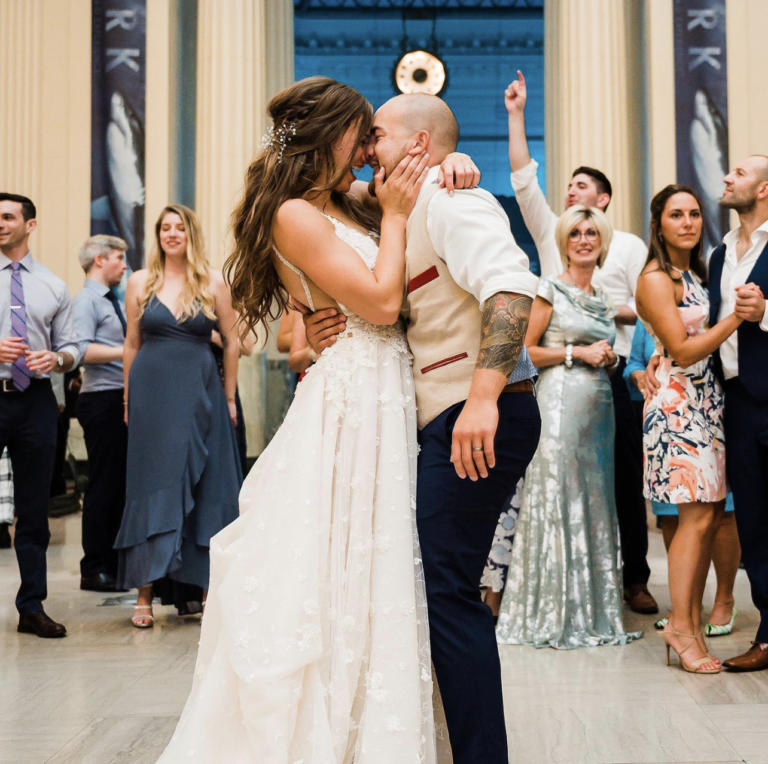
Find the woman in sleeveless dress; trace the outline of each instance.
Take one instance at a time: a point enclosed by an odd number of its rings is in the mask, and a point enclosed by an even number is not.
[[[153,583],[163,579],[163,589],[207,588],[209,575],[209,545],[211,537],[237,517],[237,497],[241,480],[233,423],[235,419],[235,392],[239,347],[235,317],[228,289],[220,273],[208,268],[199,223],[193,211],[182,205],[168,205],[162,212],[155,225],[156,242],[149,266],[130,275],[126,293],[127,326],[124,363],[128,439],[126,505],[115,545],[118,552],[118,577],[121,587],[140,588],[132,622],[138,629],[152,626]],[[211,332],[218,322],[223,348],[224,386],[210,344]]]
[[[618,363],[612,345],[615,337],[614,308],[604,293],[591,285],[593,273],[608,251],[612,231],[603,212],[577,204],[564,212],[554,231],[566,271],[556,278],[541,278],[526,337],[526,346],[540,373],[537,383],[537,396],[542,414],[542,432],[539,445],[524,478],[521,507],[496,632],[499,643],[563,649],[625,644],[641,636],[639,632],[626,632],[623,626],[619,542],[613,484],[614,415],[609,370]]]
[[[723,512],[726,490],[722,392],[713,370],[711,355],[741,322],[733,313],[708,329],[709,308],[702,240],[703,222],[701,204],[691,188],[671,184],[656,194],[651,202],[650,246],[648,260],[639,280],[636,297],[639,314],[653,338],[660,361],[655,375],[660,387],[654,392],[646,392],[643,423],[644,447],[645,496],[652,501],[677,504],[679,514],[678,527],[668,549],[668,571],[671,606],[669,621],[662,632],[666,645],[668,663],[670,647],[678,654],[682,669],[696,673],[719,673],[721,662],[709,654],[701,632],[701,610],[714,533]]]
[[[307,372],[282,425],[249,474],[240,493],[240,517],[211,541],[211,581],[192,690],[162,761],[363,764],[435,761],[430,663],[425,595],[415,525],[416,422],[409,352],[398,318],[404,286],[405,223],[425,176],[426,157],[406,158],[385,182],[382,170],[374,176],[381,220],[346,195],[355,179],[351,169],[361,166],[373,112],[368,102],[353,89],[324,77],[312,77],[277,94],[268,105],[273,124],[265,150],[249,167],[244,198],[235,213],[235,250],[227,265],[235,306],[249,327],[279,314],[290,298],[314,310],[339,305],[347,315],[346,329]]]

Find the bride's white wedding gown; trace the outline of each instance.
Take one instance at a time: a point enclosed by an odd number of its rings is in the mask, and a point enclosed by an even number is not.
[[[348,316],[347,329],[320,357],[300,385],[284,422],[247,477],[240,493],[240,517],[211,540],[211,579],[192,689],[174,734],[160,761],[279,764],[433,764],[435,759],[430,662],[426,602],[415,524],[416,428],[414,393],[409,352],[401,327],[376,327],[345,310]],[[371,269],[376,264],[377,244],[370,238],[332,218],[337,236],[358,253]]]

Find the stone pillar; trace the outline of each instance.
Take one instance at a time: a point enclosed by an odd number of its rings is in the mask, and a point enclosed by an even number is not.
[[[572,170],[579,165],[593,166],[605,172],[613,184],[614,196],[608,212],[613,226],[643,235],[642,210],[645,195],[644,146],[642,118],[642,81],[639,62],[642,39],[636,4],[629,0],[547,0],[545,7],[545,130],[548,196],[554,210],[562,211],[565,192]]]
[[[281,0],[199,0],[198,11],[196,170],[196,207],[202,223],[211,262],[216,267],[220,267],[231,250],[231,214],[241,194],[244,175],[248,165],[260,149],[260,141],[266,127],[266,105],[273,92],[291,83],[293,76],[293,30],[292,3]],[[239,380],[245,415],[250,455],[257,455],[263,447],[266,398],[266,355],[258,351],[253,357],[241,359]]]

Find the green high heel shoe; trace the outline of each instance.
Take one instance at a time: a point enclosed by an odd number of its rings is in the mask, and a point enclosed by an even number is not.
[[[735,618],[737,614],[737,609],[733,607],[730,621],[726,624],[713,624],[708,622],[704,627],[704,632],[706,636],[712,637],[723,636],[731,634],[733,629]]]

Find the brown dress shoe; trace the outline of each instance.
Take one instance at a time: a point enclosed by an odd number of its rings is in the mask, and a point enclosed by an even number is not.
[[[723,667],[735,672],[745,672],[762,670],[768,668],[768,643],[753,642],[751,647],[746,653],[727,660],[722,663]]]
[[[31,633],[43,638],[59,638],[66,636],[66,630],[65,626],[54,621],[42,611],[20,615],[17,631],[23,633]]]
[[[659,612],[658,604],[645,585],[639,584],[624,588],[624,597],[629,606],[632,611],[643,614],[654,614]]]

